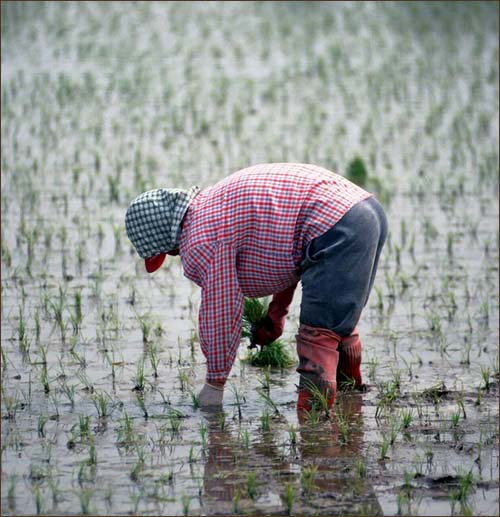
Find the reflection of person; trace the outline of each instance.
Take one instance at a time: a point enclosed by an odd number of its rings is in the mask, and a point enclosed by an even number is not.
[[[304,413],[299,413],[301,421],[295,450],[285,457],[282,443],[275,443],[274,439],[278,433],[271,432],[258,438],[258,434],[253,435],[252,447],[243,453],[239,440],[232,436],[227,427],[221,429],[219,415],[214,412],[204,412],[208,434],[203,479],[203,513],[207,515],[215,514],[220,515],[234,513],[234,502],[239,493],[247,514],[261,513],[256,502],[249,502],[246,481],[249,472],[255,473],[259,496],[266,500],[268,494],[282,492],[284,479],[293,479],[297,474],[297,468],[301,469],[300,479],[311,466],[315,469],[309,493],[304,492],[305,498],[296,499],[296,512],[300,515],[310,513],[311,497],[319,514],[331,514],[334,508],[336,514],[383,515],[370,478],[356,473],[356,461],[362,462],[363,447],[362,394],[354,392],[339,396],[337,414],[330,419],[313,424],[309,423]],[[338,418],[343,418],[349,433],[342,438]]]
[[[219,503],[223,502],[232,503],[237,488],[238,476],[234,463],[234,450],[233,441],[230,433],[225,429],[221,429],[218,419],[218,415],[207,413],[206,416],[208,435],[203,481],[205,494],[209,496]]]
[[[330,514],[329,507],[334,507],[335,514],[366,515],[384,515],[370,480],[362,475],[356,475],[353,466],[355,460],[362,463],[363,439],[362,404],[362,397],[360,393],[352,392],[339,397],[338,404],[338,410],[332,419],[317,426],[307,425],[307,414],[299,413],[299,420],[305,425],[301,425],[299,429],[300,439],[297,444],[302,462],[302,472],[306,468],[312,466],[316,467],[314,478],[314,494],[316,507],[321,509],[322,514]],[[340,428],[340,418],[344,419],[345,430],[343,437]],[[340,498],[331,498],[331,494],[343,494]]]
[[[198,397],[202,406],[218,405],[222,403],[224,385],[234,362],[240,340],[244,297],[258,297],[273,295],[268,314],[255,328],[254,342],[264,346],[282,334],[284,322],[298,281],[302,280],[302,298],[297,347],[300,363],[299,409],[310,409],[315,385],[327,396],[330,407],[335,397],[337,378],[351,377],[357,386],[361,385],[361,342],[355,328],[372,286],[379,256],[386,234],[386,220],[382,207],[369,193],[344,178],[318,166],[302,164],[261,164],[238,171],[202,192],[196,187],[189,189],[158,189],[143,193],[130,204],[125,217],[127,233],[150,273],[160,267],[167,254],[180,254],[185,275],[203,288],[199,316],[199,335],[202,350],[207,360],[206,382]]]

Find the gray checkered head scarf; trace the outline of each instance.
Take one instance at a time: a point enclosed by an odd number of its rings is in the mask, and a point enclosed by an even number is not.
[[[167,189],[163,188],[147,191],[140,195],[131,203],[126,212],[125,219],[126,230],[128,237],[136,249],[138,254],[144,259],[155,256],[161,253],[166,253],[178,247],[182,220],[191,202],[200,191],[199,187],[193,186],[188,190],[176,188]]]

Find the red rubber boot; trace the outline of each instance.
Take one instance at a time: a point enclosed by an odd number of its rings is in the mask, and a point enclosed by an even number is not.
[[[338,348],[339,358],[336,378],[338,386],[351,387],[358,389],[363,389],[362,378],[360,368],[362,355],[361,353],[362,347],[358,329],[356,327],[349,336],[342,337]]]
[[[331,330],[312,327],[302,324],[296,337],[298,354],[300,362],[297,371],[300,375],[298,400],[297,408],[299,412],[310,411],[317,398],[314,393],[318,391],[326,397],[328,410],[332,407],[336,394],[336,377],[339,354],[337,350],[341,337]]]

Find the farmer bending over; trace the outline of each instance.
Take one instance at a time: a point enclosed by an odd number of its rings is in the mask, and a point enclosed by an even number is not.
[[[130,204],[125,217],[127,235],[145,262],[146,271],[152,272],[160,267],[167,255],[180,255],[185,276],[201,287],[202,293],[199,314],[199,339],[207,364],[206,382],[198,397],[201,407],[214,406],[222,404],[224,386],[236,357],[241,335],[244,297],[261,297],[273,295],[266,317],[254,328],[253,342],[263,346],[280,337],[298,280],[302,282],[300,326],[296,336],[300,378],[298,397],[298,410],[311,410],[317,388],[327,397],[329,408],[333,404],[338,383],[347,381],[357,388],[361,387],[361,342],[356,326],[373,284],[379,257],[387,232],[387,221],[381,205],[371,194],[342,177],[320,167],[306,164],[278,163],[252,166],[236,172],[202,192],[197,186],[188,190],[160,188],[143,193]]]

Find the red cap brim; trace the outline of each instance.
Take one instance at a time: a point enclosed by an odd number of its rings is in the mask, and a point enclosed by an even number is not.
[[[153,257],[146,258],[145,261],[145,266],[147,273],[151,273],[155,271],[161,266],[165,259],[166,255],[166,253],[160,253],[160,254]]]

